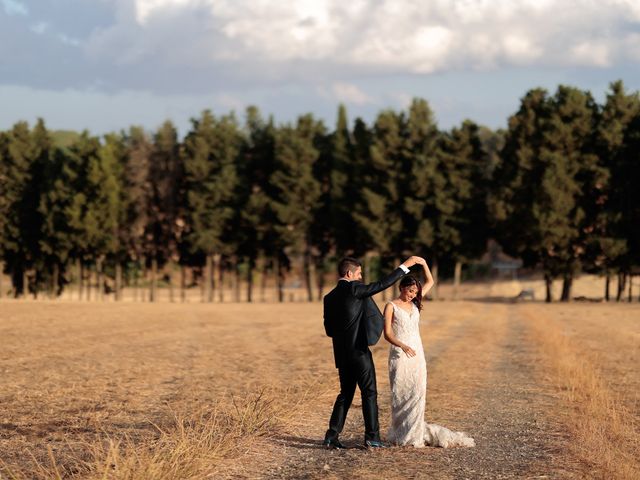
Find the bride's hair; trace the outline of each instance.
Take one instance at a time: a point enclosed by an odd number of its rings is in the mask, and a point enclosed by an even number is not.
[[[422,309],[422,286],[420,281],[415,277],[411,275],[405,275],[401,280],[399,285],[399,289],[402,290],[408,288],[412,286],[416,286],[417,290],[416,297],[412,301],[417,307],[420,312]]]

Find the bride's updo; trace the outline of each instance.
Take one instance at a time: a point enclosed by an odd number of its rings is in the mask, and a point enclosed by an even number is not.
[[[416,286],[417,290],[416,296],[412,301],[417,307],[420,312],[422,309],[422,286],[420,281],[415,277],[411,275],[406,275],[400,280],[399,287],[401,291],[412,286]]]

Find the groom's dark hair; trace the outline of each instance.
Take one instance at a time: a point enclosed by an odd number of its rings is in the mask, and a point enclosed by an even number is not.
[[[354,272],[357,268],[362,266],[360,262],[356,258],[350,257],[345,257],[341,259],[338,265],[338,273],[340,277],[346,276],[347,272],[350,271]]]

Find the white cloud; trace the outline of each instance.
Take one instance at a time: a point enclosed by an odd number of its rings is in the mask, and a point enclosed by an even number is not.
[[[331,92],[332,90],[332,95],[337,101],[348,104],[357,105],[364,105],[374,103],[373,99],[357,86],[349,83],[339,82],[332,85]]]
[[[70,33],[61,28],[59,19],[37,16],[35,7],[30,7],[25,30],[41,42],[12,42],[25,51],[14,58],[31,58],[40,54],[47,39],[55,36],[65,51],[48,53],[52,56],[69,55],[68,61],[61,65],[56,84],[75,88],[99,84],[113,90],[140,89],[158,92],[211,92],[216,86],[304,84],[312,86],[342,84],[347,79],[361,86],[363,79],[389,75],[426,74],[470,70],[494,70],[509,66],[526,67],[582,66],[604,68],[614,65],[639,63],[637,32],[640,26],[640,0],[431,0],[420,2],[408,0],[102,0],[95,3],[94,24]],[[73,2],[69,0],[40,0],[51,4],[49,11],[65,18],[73,15]],[[16,15],[27,12],[24,2],[17,0],[0,0],[0,6]],[[34,82],[31,70],[25,68],[24,83]],[[339,93],[365,103],[365,97],[343,92]],[[7,39],[15,39],[15,34],[5,33]],[[329,87],[330,95],[337,95],[335,88]]]
[[[552,65],[573,64],[599,66],[636,57],[623,49],[625,30],[619,27],[633,19],[640,22],[640,2],[636,0],[566,0],[562,3],[551,0],[433,0],[427,3],[410,0],[391,0],[346,2],[342,0],[291,0],[287,2],[263,0],[135,0],[133,9],[125,0],[110,0],[118,2],[120,9],[134,15],[133,19],[124,19],[110,29],[98,31],[89,41],[88,51],[95,52],[96,45],[116,51],[121,58],[137,61],[143,57],[156,57],[159,61],[172,61],[171,53],[181,48],[193,64],[199,66],[230,60],[249,64],[269,62],[287,66],[283,73],[296,69],[295,62],[323,62],[329,65],[341,65],[416,73],[426,73],[465,68],[494,68],[500,65]],[[176,55],[183,62],[188,58]]]

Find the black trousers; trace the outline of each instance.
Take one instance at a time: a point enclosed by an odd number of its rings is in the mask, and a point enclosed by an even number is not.
[[[358,352],[347,360],[338,368],[341,390],[335,402],[329,424],[329,428],[326,433],[325,440],[337,439],[343,429],[348,411],[351,405],[355,392],[356,384],[360,388],[362,400],[362,407],[365,426],[365,440],[380,441],[377,399],[376,374],[371,352]]]

